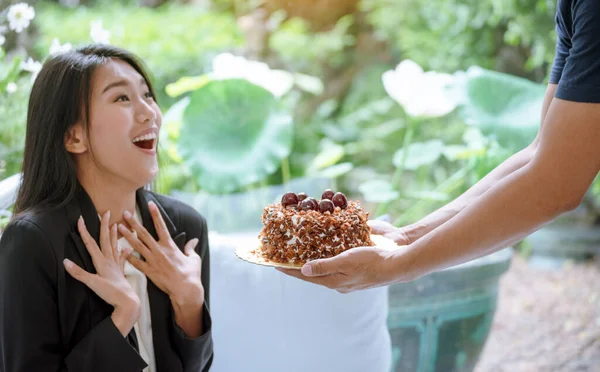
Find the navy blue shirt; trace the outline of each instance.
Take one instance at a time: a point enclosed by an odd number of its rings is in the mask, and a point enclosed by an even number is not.
[[[559,84],[555,96],[562,99],[577,102],[600,103],[600,0],[558,0],[556,19],[556,27],[557,36],[556,54],[548,83]]]

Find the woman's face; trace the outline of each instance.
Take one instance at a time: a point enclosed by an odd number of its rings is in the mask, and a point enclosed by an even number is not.
[[[143,77],[127,63],[120,60],[114,59],[96,69],[92,78],[92,89],[89,118],[89,144],[92,150],[93,161],[89,164],[90,154],[86,157],[85,172],[91,167],[109,182],[118,182],[137,189],[152,181],[158,173],[158,166],[156,148],[159,132],[162,122],[162,115]]]

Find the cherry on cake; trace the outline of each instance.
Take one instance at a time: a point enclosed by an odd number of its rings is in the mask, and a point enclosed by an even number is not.
[[[298,194],[290,192],[283,195],[281,202],[276,202],[265,207],[262,216],[263,228],[259,235],[260,246],[257,251],[265,260],[279,263],[302,264],[315,259],[332,257],[352,248],[375,245],[371,239],[371,230],[367,223],[369,214],[363,209],[358,201],[348,201],[346,196],[340,192],[334,192],[328,189],[322,195],[320,200],[310,197],[303,193]]]

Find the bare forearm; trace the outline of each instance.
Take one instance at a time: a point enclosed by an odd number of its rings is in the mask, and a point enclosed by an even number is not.
[[[531,145],[515,154],[505,161],[459,197],[452,202],[432,213],[419,221],[404,228],[406,234],[412,243],[422,237],[449,220],[466,207],[474,202],[489,189],[505,178],[529,163],[536,151],[539,141],[539,133],[538,136]],[[543,126],[548,111],[557,88],[557,84],[549,84],[546,90],[542,106],[540,131]]]
[[[453,218],[413,244],[407,250],[395,252],[393,261],[406,272],[399,280],[408,280],[491,253],[521,240],[530,233],[564,212],[572,208],[574,204],[572,195],[560,184],[560,180],[536,169],[530,164],[515,172],[493,187],[473,204],[468,206]]]
[[[414,242],[446,222],[452,218],[467,206],[471,204],[493,186],[509,175],[525,166],[531,159],[535,151],[532,145],[515,154],[509,158],[456,199],[450,203],[430,214],[416,223],[406,226],[404,229],[411,242]]]

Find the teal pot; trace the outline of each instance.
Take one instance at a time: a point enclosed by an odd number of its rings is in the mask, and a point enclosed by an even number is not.
[[[600,252],[600,226],[594,224],[593,217],[582,205],[575,210],[562,215],[549,224],[541,228],[527,237],[525,241],[530,254],[529,261],[530,265],[541,268],[556,268],[561,266],[567,261],[583,261],[597,256]]]
[[[511,247],[490,255],[428,275],[412,282],[392,285],[389,288],[389,305],[388,326],[392,341],[393,353],[392,372],[459,372],[473,371],[490,330],[497,303],[499,278],[509,267],[513,251]]]

